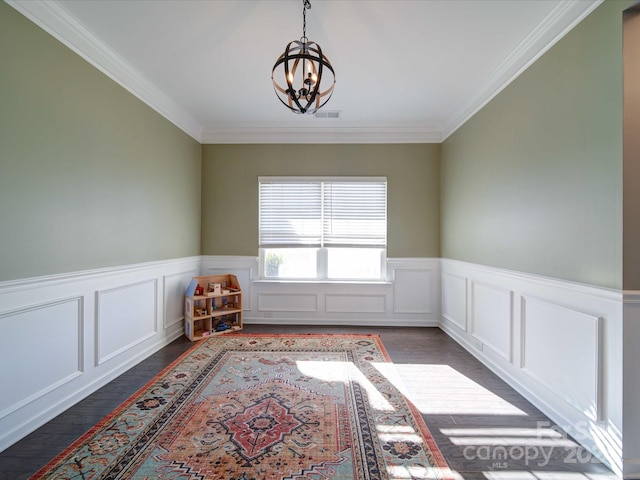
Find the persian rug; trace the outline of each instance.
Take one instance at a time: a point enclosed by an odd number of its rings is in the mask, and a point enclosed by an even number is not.
[[[54,479],[149,479],[194,480],[213,479],[236,480],[436,479],[451,478],[448,466],[419,414],[397,387],[399,381],[378,335],[254,335],[232,333],[202,340],[31,478]]]

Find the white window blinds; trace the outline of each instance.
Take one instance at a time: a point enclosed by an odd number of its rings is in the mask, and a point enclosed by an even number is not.
[[[321,246],[322,228],[321,191],[321,182],[302,182],[266,181],[261,179],[259,185],[259,242],[261,248],[285,246]]]
[[[373,178],[352,178],[306,179],[282,177],[259,177],[259,242],[261,248],[306,246],[317,247],[338,247],[359,246],[386,247],[386,179],[377,177]]]

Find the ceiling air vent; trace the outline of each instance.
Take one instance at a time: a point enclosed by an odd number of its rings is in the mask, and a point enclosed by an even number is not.
[[[320,110],[315,113],[316,118],[340,119],[340,111]]]

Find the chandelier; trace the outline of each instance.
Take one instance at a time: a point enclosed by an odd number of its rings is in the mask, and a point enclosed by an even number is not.
[[[310,0],[303,0],[303,34],[299,41],[293,41],[287,44],[284,52],[277,60],[272,70],[272,80],[276,94],[281,102],[293,112],[299,114],[314,114],[327,103],[331,96],[335,85],[335,73],[329,59],[323,55],[321,47],[315,42],[309,40],[306,35],[306,10],[311,8]]]

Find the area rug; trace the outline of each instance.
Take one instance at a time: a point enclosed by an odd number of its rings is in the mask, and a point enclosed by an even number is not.
[[[448,467],[419,414],[398,389],[399,382],[379,337],[375,335],[252,335],[233,333],[203,340],[184,354],[116,410],[32,477],[52,479],[151,479],[194,480],[213,479],[236,480],[436,479],[449,478]]]

